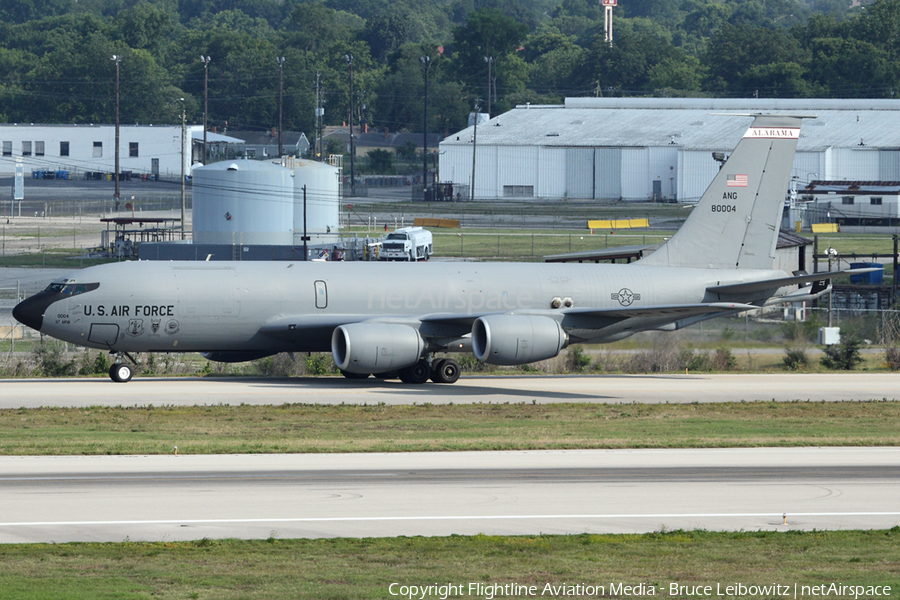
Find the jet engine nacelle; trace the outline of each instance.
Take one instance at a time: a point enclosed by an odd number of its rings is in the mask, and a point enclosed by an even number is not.
[[[332,334],[332,356],[338,368],[351,373],[368,374],[393,371],[414,365],[420,360],[425,348],[425,342],[417,330],[405,325],[373,323],[355,323],[337,327]]]
[[[472,331],[472,345],[475,356],[483,362],[502,365],[519,365],[555,357],[567,344],[568,336],[557,321],[547,317],[523,315],[490,315],[474,320]]]

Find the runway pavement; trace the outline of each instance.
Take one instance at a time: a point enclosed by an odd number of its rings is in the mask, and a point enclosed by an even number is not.
[[[112,406],[316,403],[321,404],[379,404],[510,402],[674,403],[772,400],[781,401],[803,400],[828,401],[900,399],[900,375],[888,373],[854,373],[850,374],[734,374],[552,376],[464,377],[454,385],[411,385],[371,378],[363,381],[338,378],[160,378],[138,377],[126,384],[114,383],[107,379],[68,379],[0,380],[0,408],[58,407],[100,405]]]
[[[238,538],[490,534],[517,534],[607,532],[644,532],[665,529],[754,530],[889,528],[900,523],[900,448],[798,448],[790,449],[628,450],[332,455],[166,456],[113,457],[0,457],[0,543]]]

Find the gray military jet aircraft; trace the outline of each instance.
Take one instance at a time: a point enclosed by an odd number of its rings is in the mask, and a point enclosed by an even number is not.
[[[445,263],[281,262],[127,262],[91,267],[61,278],[15,307],[14,318],[46,335],[91,348],[108,350],[117,357],[109,376],[118,383],[130,380],[134,371],[123,359],[133,352],[201,352],[212,361],[241,362],[284,352],[331,351],[338,368],[349,378],[398,377],[406,383],[453,383],[459,378],[460,366],[453,358],[434,359],[435,353],[473,352],[478,359],[491,364],[518,365],[555,357],[568,344],[610,342],[647,330],[674,330],[710,318],[778,303],[811,300],[826,292],[837,273],[790,274],[772,268],[784,200],[803,116],[748,115],[756,118],[683,225],[664,245],[647,257],[630,264]]]

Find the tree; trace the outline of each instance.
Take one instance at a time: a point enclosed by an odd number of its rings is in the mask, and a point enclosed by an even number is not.
[[[375,149],[368,152],[369,167],[374,173],[383,174],[391,174],[393,171],[393,153],[387,150],[379,149]]]
[[[486,95],[487,90],[488,64],[484,57],[490,57],[496,64],[508,59],[520,47],[528,32],[527,26],[517,22],[496,9],[484,9],[469,14],[465,25],[456,28],[453,34],[454,64],[457,78],[475,93]],[[503,69],[492,69],[492,76],[498,77],[498,85],[502,88]]]
[[[367,20],[364,30],[360,33],[360,38],[368,43],[372,57],[377,61],[384,62],[388,55],[396,51],[401,45],[407,41],[410,29],[410,19],[404,15],[388,14],[373,17]]]
[[[825,355],[821,359],[822,365],[829,369],[840,370],[852,370],[863,360],[859,350],[860,342],[854,335],[843,336],[839,344],[825,347]]]
[[[706,89],[714,92],[743,95],[751,94],[756,90],[766,89],[769,96],[776,96],[787,92],[791,95],[807,95],[811,89],[803,83],[804,67],[809,61],[810,52],[803,48],[796,38],[782,31],[757,27],[725,25],[711,41],[702,62],[707,71]],[[776,82],[778,77],[788,77],[789,81]]]

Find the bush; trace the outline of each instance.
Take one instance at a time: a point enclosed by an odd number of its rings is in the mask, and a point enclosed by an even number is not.
[[[110,363],[103,352],[98,352],[95,356],[89,351],[85,351],[81,357],[81,364],[77,374],[84,376],[97,375],[107,375],[110,367]]]
[[[313,353],[306,357],[305,364],[305,368],[306,374],[316,376],[331,374],[337,373],[337,368],[330,354],[326,353]]]
[[[640,373],[669,372],[679,370],[683,370],[682,355],[678,348],[678,341],[673,334],[659,334],[654,341],[653,347],[649,350],[638,352],[625,361],[622,367],[623,371],[629,373]]]
[[[785,355],[783,358],[783,364],[788,370],[798,371],[807,368],[809,363],[808,355],[804,349],[796,348],[785,348]]]
[[[714,353],[707,358],[707,362],[711,370],[720,371],[726,371],[734,369],[736,365],[736,359],[730,350],[726,348],[717,348]]]
[[[825,349],[825,355],[821,360],[821,364],[828,369],[839,370],[853,370],[862,360],[861,354],[859,349],[860,345],[859,339],[852,335],[842,336],[841,342],[836,345],[827,346]]]
[[[375,149],[368,152],[367,154],[369,161],[369,167],[372,172],[380,174],[391,174],[393,171],[393,154],[389,151],[381,149]]]
[[[591,363],[591,358],[586,354],[581,346],[575,346],[568,351],[566,363],[566,370],[572,372],[583,372]]]
[[[900,370],[900,347],[893,345],[885,348],[885,365],[892,371],[896,371]]]
[[[42,341],[33,351],[34,357],[38,367],[39,372],[46,377],[64,377],[76,375],[77,369],[74,359],[66,360],[63,343],[54,341]]]
[[[817,339],[819,326],[822,326],[822,322],[817,315],[812,315],[805,321],[794,321],[786,322],[781,325],[782,333],[785,339],[790,342],[810,342],[815,343]]]
[[[707,370],[707,354],[699,353],[689,349],[680,352],[679,361],[686,371],[702,371]]]

